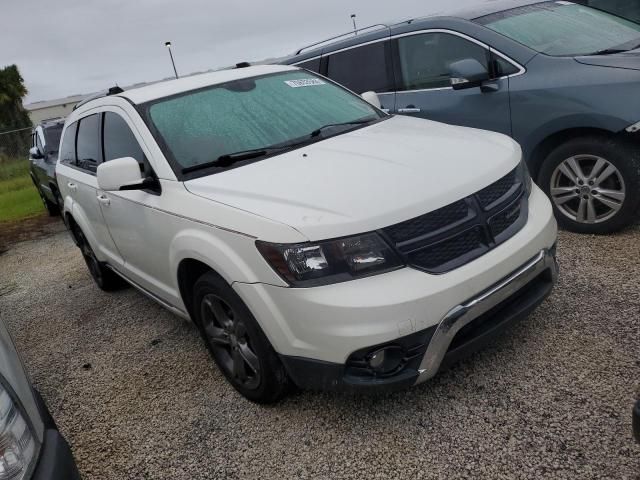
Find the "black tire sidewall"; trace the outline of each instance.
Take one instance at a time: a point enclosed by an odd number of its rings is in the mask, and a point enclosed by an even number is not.
[[[554,170],[565,160],[576,155],[594,155],[604,158],[615,166],[620,172],[625,183],[626,197],[623,205],[619,212],[612,218],[604,222],[596,224],[585,224],[572,220],[564,215],[551,200],[555,215],[559,225],[564,229],[578,233],[599,234],[604,234],[616,232],[629,225],[637,218],[640,201],[640,148],[632,146],[627,143],[604,137],[586,137],[571,140],[561,145],[551,152],[542,165],[537,182],[550,199],[551,180]]]
[[[235,389],[246,398],[254,402],[268,404],[279,400],[285,393],[288,381],[283,367],[276,353],[252,313],[239,296],[227,283],[223,278],[213,272],[207,272],[194,284],[193,305],[194,320],[211,355],[219,369]],[[259,359],[261,379],[260,384],[256,389],[247,389],[234,378],[217,360],[213,349],[202,327],[201,316],[201,306],[204,296],[211,293],[217,295],[230,305],[236,314],[241,315],[251,342],[254,352]]]

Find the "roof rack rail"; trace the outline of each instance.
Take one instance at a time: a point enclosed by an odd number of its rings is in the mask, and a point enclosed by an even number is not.
[[[104,91],[98,92],[100,93],[93,94],[85,98],[76,104],[73,108],[74,111],[81,106],[93,100],[104,97],[117,94],[124,92],[122,88],[116,85]]]
[[[332,37],[321,41],[310,44],[301,48],[295,52],[295,55],[299,55],[300,53],[313,47],[316,47],[323,44],[332,42],[338,39],[352,35],[356,35],[361,32],[368,30],[375,29],[388,29],[391,27],[386,24],[375,24],[369,26],[358,29],[353,30],[349,32]]]

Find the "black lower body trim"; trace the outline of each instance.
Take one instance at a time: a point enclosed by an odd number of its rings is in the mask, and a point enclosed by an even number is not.
[[[59,432],[47,407],[39,393],[36,390],[35,395],[41,414],[45,429],[40,455],[32,480],[80,480],[81,478],[70,448],[63,436]]]
[[[640,399],[636,404],[633,410],[633,430],[636,441],[640,443]]]

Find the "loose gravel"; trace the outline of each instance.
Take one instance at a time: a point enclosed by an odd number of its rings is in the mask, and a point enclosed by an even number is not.
[[[65,232],[15,245],[0,257],[0,317],[9,325],[34,380],[70,443],[84,479],[178,479],[239,478],[372,479],[459,478],[640,479],[640,449],[631,438],[631,406],[640,391],[640,226],[617,235],[602,238],[561,233],[559,252],[562,274],[556,292],[531,316],[496,343],[424,385],[405,391],[371,398],[299,391],[274,407],[260,407],[243,399],[227,384],[210,359],[193,326],[173,316],[131,288],[111,295],[94,287],[79,252]]]

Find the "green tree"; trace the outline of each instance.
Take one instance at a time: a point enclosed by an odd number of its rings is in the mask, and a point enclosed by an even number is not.
[[[0,69],[0,157],[5,156],[17,156],[26,153],[30,145],[30,131],[26,130],[17,133],[2,135],[3,132],[31,127],[32,125],[27,112],[24,108],[22,102],[27,93],[24,81],[16,65],[11,65]]]

